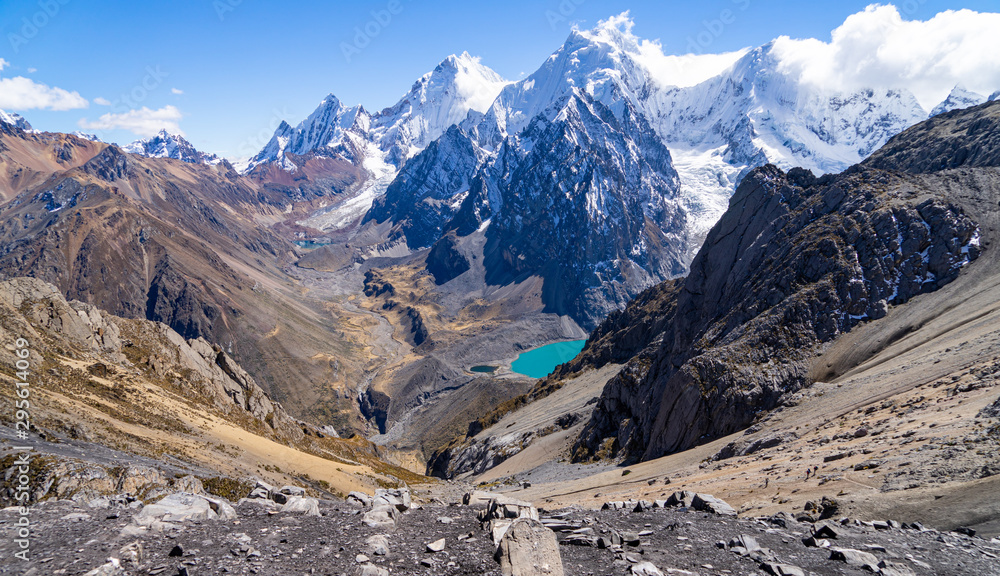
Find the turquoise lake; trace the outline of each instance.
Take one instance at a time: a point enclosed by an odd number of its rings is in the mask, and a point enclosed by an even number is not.
[[[584,347],[586,340],[576,340],[578,341],[559,342],[540,347],[523,353],[512,363],[511,367],[514,372],[534,378],[543,378],[552,373],[557,366],[573,359]]]
[[[325,246],[329,245],[329,242],[321,243],[310,241],[303,241],[295,241],[295,244],[300,248],[307,250],[313,250]]]

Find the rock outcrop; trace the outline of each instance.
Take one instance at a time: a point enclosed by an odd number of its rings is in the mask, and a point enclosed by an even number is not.
[[[522,518],[514,521],[506,531],[500,542],[496,555],[501,567],[501,571],[504,576],[560,576],[564,574],[559,548],[555,534],[536,520]]]
[[[889,309],[949,283],[990,244],[974,219],[991,217],[997,199],[990,194],[991,172],[975,170],[1000,165],[996,143],[1000,129],[1000,103],[992,102],[974,108],[945,113],[899,134],[867,161],[839,175],[819,178],[800,168],[785,173],[770,165],[754,170],[738,188],[725,215],[711,231],[687,278],[651,289],[621,313],[611,315],[594,333],[577,362],[563,369],[568,372],[633,357],[606,387],[592,418],[576,443],[576,458],[611,457],[627,461],[660,456],[748,427],[758,413],[775,407],[782,396],[810,384],[812,378],[833,378],[843,367],[812,371],[813,360],[823,347],[858,324],[883,318]],[[968,183],[971,191],[957,199],[943,190]],[[718,457],[755,450],[753,446],[731,446]],[[934,171],[964,169],[963,174],[937,176]]]
[[[143,507],[133,519],[134,526],[129,528],[129,534],[133,535],[147,531],[160,532],[175,528],[178,524],[193,521],[235,520],[237,516],[235,511],[229,503],[222,499],[201,495],[178,493],[166,496],[157,502]]]
[[[34,278],[16,278],[0,282],[0,308],[4,316],[0,324],[0,334],[7,342],[23,336],[33,343],[37,352],[43,342],[64,351],[75,350],[80,352],[79,359],[91,357],[93,371],[106,374],[112,364],[137,364],[157,377],[177,381],[183,387],[195,391],[207,402],[228,414],[243,413],[282,438],[297,440],[303,437],[302,426],[292,418],[258,386],[254,379],[224,351],[203,338],[186,339],[165,324],[141,320],[127,320],[108,314],[91,305],[76,301],[68,302],[54,286]]]
[[[707,439],[727,435],[749,425],[759,411],[775,407],[782,395],[808,385],[810,361],[820,347],[862,322],[883,318],[889,306],[902,304],[920,293],[937,289],[950,281],[980,252],[978,227],[962,210],[927,190],[913,191],[911,180],[880,171],[865,171],[817,180],[801,169],[785,173],[770,165],[749,174],[732,199],[729,210],[709,234],[686,279],[666,306],[666,329],[608,383],[591,420],[576,445],[576,458],[611,456],[626,460],[650,458],[690,447]]]
[[[435,283],[439,285],[444,284],[464,273],[470,269],[471,265],[467,257],[459,251],[457,237],[453,234],[447,234],[435,243],[426,258],[426,266],[428,271],[434,277]]]
[[[861,164],[866,167],[905,171],[913,173],[926,173],[962,167],[990,167],[1000,165],[1000,101],[992,101],[972,108],[955,110],[939,115],[906,130],[889,140],[887,144]]]
[[[936,290],[953,280],[964,266],[975,260],[988,241],[966,211],[940,192],[932,177],[888,171],[892,168],[921,173],[947,168],[990,166],[999,161],[987,152],[997,133],[998,104],[991,103],[976,108],[944,114],[901,134],[865,163],[836,176],[817,178],[800,168],[785,173],[769,165],[751,173],[736,192],[725,215],[711,231],[688,276],[677,286],[662,289],[661,309],[644,323],[663,329],[608,383],[592,419],[576,444],[576,458],[609,456],[628,461],[649,458],[690,447],[748,426],[759,411],[775,407],[782,395],[810,384],[810,367],[817,351],[859,323],[881,319],[890,306],[902,305],[918,294]],[[615,345],[598,346],[633,328],[621,318],[644,319],[641,301],[602,325],[584,353],[598,363],[615,355]],[[993,208],[984,197],[962,203],[981,215]],[[948,159],[944,164],[929,160],[938,157]]]

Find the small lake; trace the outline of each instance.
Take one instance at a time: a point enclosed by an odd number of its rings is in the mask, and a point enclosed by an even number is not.
[[[540,347],[523,353],[512,363],[511,367],[514,372],[534,378],[544,378],[553,372],[558,365],[565,363],[577,356],[584,347],[586,340],[576,340],[578,341],[559,342]]]
[[[313,250],[325,246],[329,245],[329,242],[323,242],[305,241],[299,240],[294,243],[300,248],[307,250]]]
[[[495,366],[481,365],[470,367],[470,371],[474,373],[485,373],[490,374],[496,371],[499,368]]]

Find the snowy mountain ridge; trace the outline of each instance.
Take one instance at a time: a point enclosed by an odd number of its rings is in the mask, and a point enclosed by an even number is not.
[[[199,151],[189,142],[180,135],[170,133],[165,130],[162,130],[152,137],[135,141],[122,147],[124,152],[155,158],[168,158],[190,163],[213,165],[223,160],[214,154]]]
[[[658,43],[637,38],[627,13],[600,22],[592,31],[577,30],[529,76],[508,84],[466,54],[450,58],[419,80],[399,103],[359,123],[360,112],[327,102],[296,128],[284,125],[257,159],[280,163],[282,151],[334,153],[357,164],[368,161],[382,168],[351,197],[299,223],[325,232],[372,222],[389,231],[384,245],[412,252],[434,246],[445,235],[485,234],[486,282],[499,285],[536,275],[545,279],[546,306],[587,326],[647,286],[684,272],[708,231],[726,209],[733,190],[751,169],[771,162],[786,170],[800,165],[817,173],[839,172],[863,160],[896,134],[928,117],[928,112],[908,89],[889,86],[844,91],[809,80],[799,67],[788,65],[790,40],[784,37],[759,47],[721,55],[666,56]],[[986,99],[957,86],[935,113],[978,103]],[[483,87],[475,98],[457,88],[463,70]]]
[[[347,107],[333,94],[326,97],[311,115],[294,128],[285,122],[280,125],[272,138],[248,164],[247,172],[265,162],[275,162],[287,170],[295,171],[295,164],[288,159],[288,154],[300,156],[310,153],[339,156],[356,164],[363,164],[366,159],[373,160],[375,165],[388,164],[396,168],[443,134],[451,126],[466,118],[470,111],[484,111],[508,82],[495,72],[480,63],[479,59],[465,52],[445,58],[435,69],[421,77],[397,103],[372,115],[360,105]]]
[[[0,122],[8,124],[25,131],[33,131],[32,127],[28,121],[18,114],[4,111],[5,110],[0,110]]]
[[[944,101],[933,109],[930,114],[931,117],[957,109],[970,107],[982,104],[988,100],[992,101],[996,97],[997,93],[988,98],[985,96],[968,90],[961,84],[955,86],[955,87]]]

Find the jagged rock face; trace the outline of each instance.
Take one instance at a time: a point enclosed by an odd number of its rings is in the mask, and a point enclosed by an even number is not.
[[[809,359],[819,347],[863,321],[882,318],[890,304],[903,304],[915,295],[942,287],[979,254],[979,227],[958,208],[906,178],[879,171],[865,171],[817,180],[810,173],[797,169],[786,175],[772,165],[753,171],[735,193],[727,213],[711,231],[674,300],[675,308],[662,319],[668,328],[607,384],[592,418],[576,444],[576,458],[610,454],[624,460],[652,459],[749,426],[757,412],[775,407],[781,395],[808,385]]]
[[[434,277],[435,283],[439,285],[444,284],[469,270],[471,265],[468,259],[459,249],[457,239],[454,234],[447,234],[437,241],[428,254],[426,260],[427,269]]]
[[[679,185],[669,154],[642,116],[623,98],[611,109],[581,91],[575,90],[539,115],[522,132],[507,139],[495,157],[487,156],[460,127],[454,127],[409,163],[367,215],[366,220],[394,222],[394,235],[404,236],[410,248],[430,247],[449,230],[465,236],[487,225],[485,257],[488,284],[506,285],[533,275],[545,278],[544,300],[548,311],[570,316],[583,326],[595,326],[609,311],[619,308],[633,295],[659,281],[683,273],[688,240],[683,233],[684,213],[676,199]]]
[[[17,310],[19,315],[29,324],[45,331],[50,331],[91,352],[107,354],[119,362],[125,358],[121,353],[122,343],[118,326],[97,308],[78,302],[67,303],[64,297],[54,286],[38,280],[27,278],[17,278],[0,283],[0,304],[10,310]],[[12,340],[18,336],[11,334],[4,334]],[[5,328],[13,327],[8,324]]]
[[[403,235],[409,248],[421,248],[431,245],[439,239],[446,228],[455,216],[469,192],[471,179],[482,160],[470,139],[458,126],[452,126],[441,138],[431,143],[423,152],[407,163],[382,197],[378,198],[365,216],[364,221],[384,222],[391,219],[395,225],[392,239]]]
[[[549,311],[573,317],[582,326],[594,326],[610,311],[623,305],[633,295],[656,282],[683,273],[683,213],[676,201],[679,184],[667,150],[651,131],[644,118],[624,102],[619,117],[610,109],[577,91],[544,115],[539,116],[518,136],[520,146],[531,150],[514,164],[505,166],[497,195],[490,194],[493,215],[487,234],[486,256],[487,282],[502,285],[533,274],[545,278],[543,298]]]

